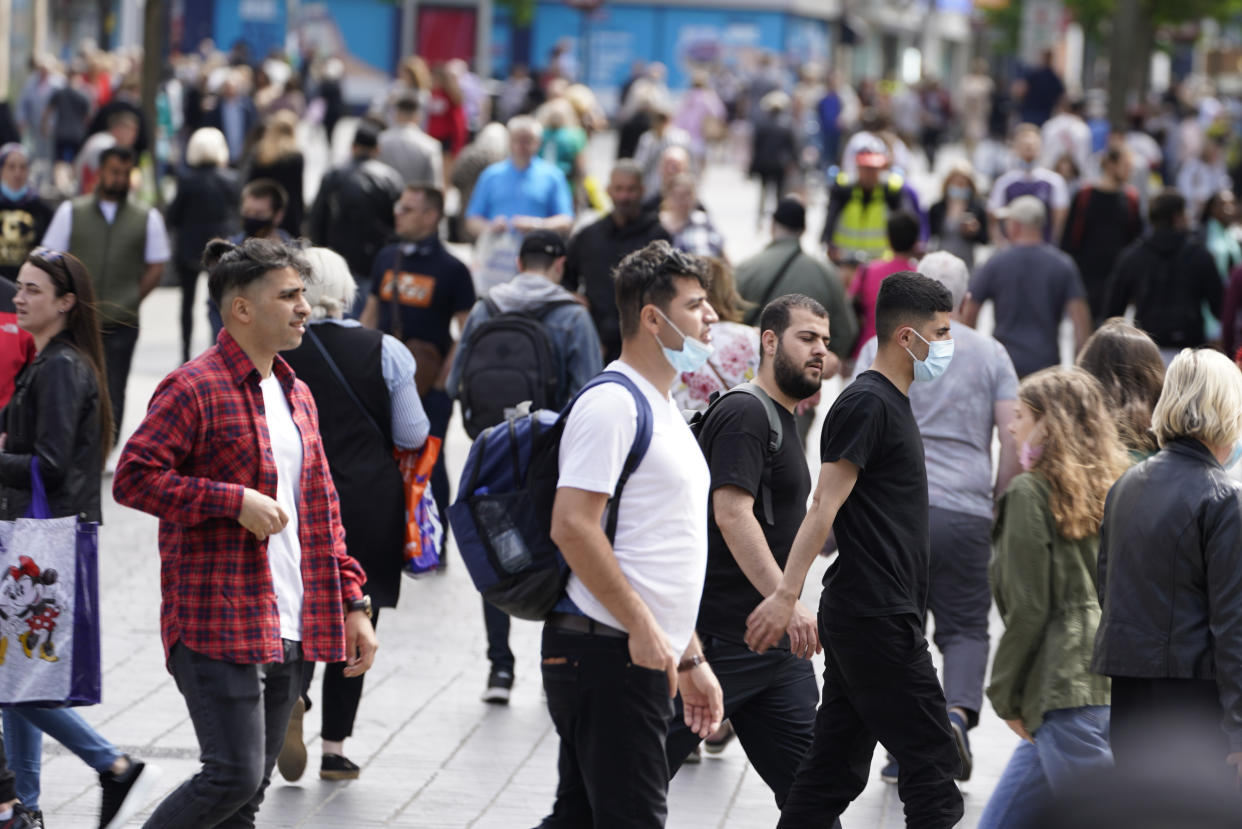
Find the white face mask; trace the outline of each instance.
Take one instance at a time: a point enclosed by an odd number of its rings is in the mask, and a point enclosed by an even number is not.
[[[932,381],[940,377],[947,368],[951,361],[954,353],[954,343],[953,339],[937,341],[928,341],[911,327],[911,332],[929,346],[928,355],[925,360],[920,360],[907,347],[906,349],[914,361],[913,368],[915,381]]]

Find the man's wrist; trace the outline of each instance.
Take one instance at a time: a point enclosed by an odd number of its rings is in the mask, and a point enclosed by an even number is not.
[[[680,673],[688,672],[701,665],[707,665],[706,657],[701,653],[695,653],[683,659],[677,666],[677,671]]]
[[[344,602],[345,611],[346,615],[355,612],[362,612],[370,616],[372,612],[372,598],[368,595],[363,595],[361,598],[350,600]]]

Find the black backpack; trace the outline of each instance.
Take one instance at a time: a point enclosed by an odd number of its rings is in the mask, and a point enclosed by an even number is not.
[[[783,430],[775,403],[764,390],[752,382],[744,382],[722,393],[718,391],[711,395],[707,409],[693,413],[688,422],[695,437],[699,438],[706,422],[721,400],[732,394],[748,394],[761,402],[768,420],[769,431],[766,457],[761,479],[760,496],[765,523],[771,526],[776,525],[772,500],[771,476],[773,459],[780,449],[783,439]]]
[[[488,296],[482,299],[491,316],[472,332],[470,346],[460,378],[457,395],[461,405],[465,430],[472,439],[505,419],[506,411],[525,401],[530,401],[532,411],[541,409],[558,410],[565,404],[560,387],[561,368],[556,349],[543,322],[544,317],[555,308],[576,303],[571,299],[551,301],[529,312],[502,312]]]

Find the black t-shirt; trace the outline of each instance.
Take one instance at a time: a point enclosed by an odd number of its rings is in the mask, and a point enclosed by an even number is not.
[[[860,468],[857,481],[833,523],[840,553],[824,576],[825,597],[830,607],[853,616],[875,616],[925,612],[930,551],[928,490],[923,443],[908,399],[886,377],[875,371],[865,371],[840,394],[826,417],[821,439],[823,463],[847,459]]]
[[[409,243],[390,244],[379,251],[372,267],[370,292],[380,300],[378,329],[386,333],[394,333],[392,289],[394,280],[398,286],[398,304],[400,311],[402,340],[419,339],[435,344],[441,355],[446,355],[452,343],[450,325],[454,314],[472,309],[476,299],[472,278],[468,268],[436,239],[415,244]]]
[[[90,110],[90,101],[81,91],[71,86],[65,86],[55,92],[48,101],[55,117],[54,135],[57,140],[69,142],[74,141],[81,142],[86,136],[86,118]]]
[[[699,439],[711,472],[711,492],[723,486],[735,486],[755,495],[755,515],[763,528],[765,538],[779,567],[784,568],[793,540],[804,517],[811,479],[793,414],[777,405],[783,435],[781,447],[772,460],[770,484],[775,525],[769,525],[764,521],[761,485],[763,470],[768,461],[768,419],[762,403],[747,393],[735,393],[721,400],[704,424]],[[743,644],[747,617],[764,598],[749,581],[730,552],[717,525],[709,497],[708,528],[708,561],[705,585],[697,623],[698,632]],[[778,646],[788,648],[787,637]]]

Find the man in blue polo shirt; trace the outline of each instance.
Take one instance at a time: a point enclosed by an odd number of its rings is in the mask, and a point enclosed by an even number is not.
[[[565,235],[571,230],[573,219],[573,203],[570,189],[563,173],[554,165],[536,156],[542,137],[542,126],[530,116],[519,116],[509,120],[510,154],[508,159],[490,165],[481,174],[473,191],[466,211],[467,229],[471,236],[477,238],[490,229],[498,231],[508,229],[524,234],[535,229],[548,229]]]

